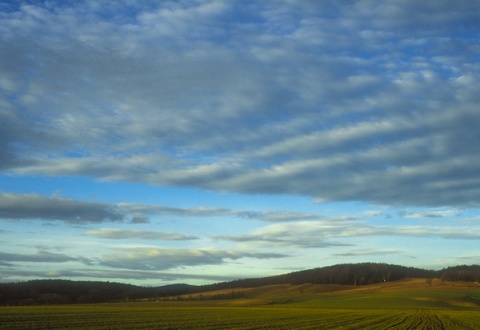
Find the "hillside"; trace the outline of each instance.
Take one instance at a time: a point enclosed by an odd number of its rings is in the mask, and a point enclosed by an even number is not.
[[[202,299],[230,299],[261,296],[261,292],[272,294],[272,290],[278,290],[295,294],[318,293],[330,291],[342,291],[366,289],[374,288],[376,284],[381,284],[385,287],[402,280],[414,278],[422,279],[424,283],[431,284],[434,278],[438,279],[435,283],[445,281],[464,281],[472,283],[480,282],[480,266],[457,266],[435,271],[395,265],[372,263],[362,263],[360,264],[343,264],[289,273],[270,277],[245,279],[200,286],[195,286],[184,284],[179,284],[150,288],[118,283],[59,280],[38,280],[16,283],[6,283],[0,284],[0,305],[7,305],[74,304],[79,303],[93,303],[113,301],[123,301],[145,299],[157,299],[165,297],[177,297],[188,295],[192,298],[202,295]]]
[[[254,288],[233,288],[180,296],[162,298],[161,301],[187,301],[191,303],[201,303],[207,301],[211,302],[221,300],[222,306],[243,306],[247,307],[279,305],[297,307],[334,308],[346,308],[351,309],[366,308],[429,309],[457,309],[480,310],[480,283],[459,281],[443,281],[439,279],[425,279],[413,278],[362,286],[352,286],[328,284],[304,284],[300,285],[282,284],[265,286]]]

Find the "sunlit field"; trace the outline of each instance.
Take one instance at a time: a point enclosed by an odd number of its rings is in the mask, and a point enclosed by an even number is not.
[[[176,297],[172,300],[110,303],[106,304],[43,306],[0,306],[0,329],[323,329],[385,329],[391,327],[398,329],[478,329],[480,322],[480,289],[478,285],[446,284],[429,286],[420,281],[405,281],[400,283],[376,285],[354,288],[309,285],[299,286],[276,286],[241,290],[249,297],[237,299],[211,300],[208,294],[193,296]]]
[[[269,307],[251,307],[217,306],[182,304],[132,304],[63,306],[19,307],[5,307],[1,309],[1,329],[317,329],[321,328],[336,329],[385,329],[392,326],[398,329],[477,329],[480,322],[479,310],[425,309],[413,309],[327,308],[301,308],[290,305]]]

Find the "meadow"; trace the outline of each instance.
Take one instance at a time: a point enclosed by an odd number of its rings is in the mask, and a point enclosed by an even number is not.
[[[480,285],[439,282],[428,285],[424,280],[411,280],[359,287],[329,286],[323,285],[280,285],[257,288],[229,290],[178,297],[169,300],[108,303],[98,304],[43,306],[0,306],[0,329],[388,329],[478,329],[480,325]],[[242,294],[243,298],[231,299],[212,299],[230,293]]]

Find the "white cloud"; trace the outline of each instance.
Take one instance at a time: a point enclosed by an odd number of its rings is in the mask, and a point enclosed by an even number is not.
[[[210,265],[222,264],[234,259],[246,258],[265,259],[286,257],[286,255],[275,253],[246,252],[209,249],[170,249],[148,248],[131,248],[127,251],[103,256],[100,260],[100,264],[108,267],[141,270],[164,270],[187,266]]]
[[[393,2],[387,5],[360,1],[352,4],[316,6],[302,2],[293,12],[289,4],[259,4],[245,8],[235,3],[134,5],[120,3],[108,9],[101,5],[79,4],[69,6],[25,5],[2,15],[2,102],[17,115],[1,114],[6,130],[0,146],[3,169],[20,174],[85,175],[104,180],[129,181],[253,193],[301,194],[329,200],[359,200],[383,204],[470,205],[477,200],[480,192],[469,185],[467,180],[475,180],[478,170],[471,156],[477,153],[478,134],[473,123],[478,122],[477,71],[476,59],[468,55],[477,46],[467,40],[478,31],[472,3],[458,6]],[[461,38],[464,51],[455,53],[439,46],[453,43]],[[459,175],[466,162],[446,171],[452,159],[469,161],[468,170]],[[438,186],[454,187],[448,196],[437,198]],[[428,171],[419,184],[414,183],[422,173],[414,174],[421,167]]]
[[[451,216],[459,215],[460,211],[456,209],[430,209],[432,210],[428,210],[419,212],[410,212],[408,213],[406,212],[401,215],[407,218],[441,218]]]
[[[208,218],[221,217],[247,219],[269,222],[283,222],[325,219],[343,221],[356,219],[353,217],[338,216],[333,219],[331,217],[319,214],[279,210],[239,210],[219,207],[203,206],[184,208],[153,204],[119,203],[110,203],[70,199],[59,196],[46,196],[35,194],[22,194],[0,193],[0,219],[17,221],[22,220],[55,221],[60,221],[71,224],[99,223],[108,222],[119,222],[136,224],[147,223],[154,217],[175,217]],[[107,238],[133,238],[179,240],[184,239],[195,239],[191,236],[175,233],[153,232],[110,228],[88,230],[86,234]]]
[[[133,239],[156,240],[171,240],[175,241],[188,240],[193,240],[197,238],[195,237],[184,234],[164,232],[147,231],[137,230],[130,230],[115,228],[101,228],[99,229],[94,229],[85,231],[86,235],[107,239]]]
[[[379,255],[379,256],[391,254],[398,254],[403,252],[395,249],[371,249],[363,248],[361,249],[353,249],[346,252],[340,252],[332,254],[335,256],[346,257],[367,256],[372,256]]]
[[[479,239],[477,210],[480,198],[479,65],[480,3],[464,0],[417,1],[413,0],[331,2],[302,0],[275,2],[213,1],[149,2],[127,1],[52,2],[0,2],[0,170],[7,182],[0,193],[0,218],[3,222],[2,243],[13,252],[4,253],[2,276],[62,276],[115,278],[195,278],[196,274],[159,272],[180,267],[202,268],[236,264],[275,269],[279,262],[292,261],[292,267],[305,267],[296,257],[319,248],[328,257],[374,257],[380,252],[394,258],[413,254],[402,242],[432,242],[432,251],[445,241],[471,246]],[[87,199],[96,192],[63,186],[86,179],[101,190],[128,182],[143,188],[150,186],[195,188],[195,197],[182,206],[184,196],[175,196],[145,195],[148,202],[138,202],[143,193],[99,195],[99,201]],[[327,204],[294,204],[259,206],[260,194],[302,197]],[[48,240],[58,242],[58,230],[75,236],[71,246],[62,246],[61,253],[48,253]],[[388,226],[381,222],[383,213],[354,212],[357,201],[371,209],[389,210]],[[198,197],[206,191],[221,192],[222,203]],[[157,246],[140,248],[129,245],[135,240],[156,240]],[[393,249],[378,248],[377,242],[388,238],[397,243]],[[26,233],[30,246],[19,247],[13,237]],[[101,249],[113,241],[126,249],[107,252]],[[51,230],[35,236],[22,227],[26,219],[33,231]],[[80,263],[79,269],[66,270],[55,264]],[[69,192],[69,197],[46,195],[57,189]],[[96,246],[97,260],[88,255],[91,246]],[[37,253],[24,252],[32,246],[43,246]],[[453,255],[462,248],[446,244]],[[34,186],[37,181],[48,180],[47,187]],[[398,218],[395,206],[407,211]],[[47,262],[51,271],[38,269]],[[476,254],[462,253],[470,261]],[[28,271],[17,266],[31,263]],[[208,281],[218,278],[197,274]],[[291,253],[287,260],[278,251]],[[325,210],[332,205],[336,214]]]
[[[242,246],[252,247],[253,246],[269,247],[276,246],[280,247],[323,248],[337,246],[347,246],[356,245],[356,241],[363,237],[397,237],[426,238],[433,237],[446,239],[467,240],[474,240],[480,238],[480,229],[461,226],[456,227],[448,226],[406,225],[393,225],[389,226],[381,225],[375,225],[362,222],[342,221],[338,222],[326,221],[299,221],[292,223],[282,223],[270,225],[253,230],[250,234],[246,234],[229,236],[219,236],[214,238],[238,243]]]

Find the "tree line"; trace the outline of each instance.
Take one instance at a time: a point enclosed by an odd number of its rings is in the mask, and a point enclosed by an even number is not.
[[[343,264],[294,272],[270,277],[242,279],[231,281],[199,286],[183,284],[177,284],[158,287],[144,287],[120,283],[84,281],[56,280],[37,280],[15,283],[0,283],[0,305],[76,304],[83,303],[95,303],[115,301],[123,301],[184,295],[233,288],[244,288],[280,284],[290,284],[294,285],[307,284],[323,284],[359,286],[399,280],[407,278],[439,278],[445,281],[461,281],[480,282],[480,265],[466,265],[450,267],[437,271],[379,263],[361,263],[359,264]]]

